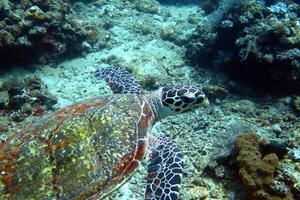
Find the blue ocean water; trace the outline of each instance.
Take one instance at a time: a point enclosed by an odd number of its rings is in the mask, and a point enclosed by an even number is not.
[[[0,0],[0,199],[69,199],[150,200],[247,199],[255,200],[300,199],[300,169],[299,160],[300,142],[300,2],[295,0],[115,0]]]

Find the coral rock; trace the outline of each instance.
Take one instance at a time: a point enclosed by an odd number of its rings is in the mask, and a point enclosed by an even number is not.
[[[92,49],[93,48],[88,49],[84,48],[83,43],[87,41],[90,43],[90,46],[97,43],[97,38],[98,28],[88,21],[80,23],[79,24],[78,13],[72,11],[72,4],[64,0],[44,0],[40,1],[36,0],[26,0],[20,1],[6,0],[0,3],[0,58],[1,56],[0,65],[3,66],[9,67],[13,64],[23,64],[20,66],[25,66],[34,63],[48,63],[58,61],[58,58],[63,58],[67,56],[74,56]],[[92,27],[92,29],[88,29],[87,27]]]
[[[26,17],[30,19],[41,21],[46,19],[47,17],[45,13],[37,6],[33,6],[29,8],[26,12]]]
[[[300,8],[299,4],[279,1],[276,5],[269,6],[259,1],[242,1],[246,3],[239,4],[239,8],[233,8],[228,10],[218,22],[216,30],[209,31],[209,25],[196,28],[189,40],[187,47],[186,57],[190,60],[192,64],[202,64],[204,60],[213,61],[209,64],[228,73],[233,79],[248,83],[259,89],[266,88],[275,92],[280,92],[284,91],[289,92],[299,92],[300,84],[300,74],[299,70],[300,62],[300,29],[299,22],[300,16],[299,12]],[[243,2],[241,1],[219,1],[222,2]],[[218,37],[211,37],[215,31]]]
[[[52,109],[53,105],[57,103],[57,98],[52,95],[48,92],[46,87],[38,77],[31,77],[24,80],[24,84],[20,84],[16,86],[12,86],[12,87],[8,89],[8,93],[9,99],[7,105],[7,112],[13,120],[18,121],[22,121],[28,116],[32,114],[36,115],[40,115],[44,113],[44,110],[48,110]]]
[[[259,150],[259,139],[257,135],[253,133],[245,133],[245,134],[238,136],[236,140],[236,144],[237,156],[236,160],[239,168],[239,175],[243,184],[248,195],[251,200],[269,200],[292,199],[288,193],[286,196],[278,196],[271,191],[270,188],[274,180],[274,174],[277,167],[279,163],[277,155],[273,153],[268,154],[263,157]]]
[[[300,96],[297,96],[292,102],[292,107],[295,112],[300,113]]]

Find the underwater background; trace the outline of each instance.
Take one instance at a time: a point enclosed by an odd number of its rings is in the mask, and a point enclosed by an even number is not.
[[[126,68],[142,86],[144,95],[168,84],[186,84],[201,87],[211,102],[209,107],[181,115],[169,117],[155,124],[151,133],[155,136],[165,136],[173,138],[184,153],[184,171],[179,198],[183,200],[241,200],[246,199],[257,200],[300,200],[300,5],[300,1],[293,0],[144,0],[0,0],[0,143],[4,143],[12,135],[36,120],[58,109],[87,98],[104,95],[113,95],[105,81],[96,80],[91,73],[97,69],[111,66]],[[106,199],[113,200],[144,200],[148,163],[144,161],[136,174],[124,185]],[[4,188],[0,180],[0,191]]]

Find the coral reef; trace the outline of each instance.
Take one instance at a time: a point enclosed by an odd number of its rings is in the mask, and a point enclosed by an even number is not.
[[[68,56],[88,50],[86,43],[90,43],[90,47],[96,40],[97,29],[94,25],[87,21],[78,20],[72,9],[70,4],[68,1],[60,0],[45,0],[41,1],[33,0],[24,0],[20,1],[6,0],[0,1],[0,53],[1,59],[0,64],[23,64],[35,62],[42,63],[46,63],[68,55]]]
[[[199,5],[209,14],[220,7],[221,0],[201,0],[201,2],[190,0],[177,1],[171,0],[160,0],[161,5],[147,1],[129,0],[69,0],[67,18],[77,22],[74,27],[81,26],[77,30],[71,30],[68,34],[85,27],[81,35],[88,31],[88,38],[73,43],[81,52],[81,44],[87,49],[93,41],[101,36],[100,46],[105,46],[106,50],[88,54],[76,59],[65,60],[57,65],[41,67],[26,77],[39,76],[48,87],[42,86],[57,98],[58,102],[52,107],[59,108],[90,97],[112,94],[111,91],[104,81],[94,80],[89,74],[99,67],[114,66],[127,68],[136,77],[144,90],[145,94],[163,85],[181,83],[202,86],[212,105],[204,112],[196,111],[191,114],[167,118],[154,126],[153,135],[158,136],[164,135],[174,138],[184,153],[185,167],[180,193],[180,199],[189,200],[209,199],[226,200],[230,199],[245,200],[246,195],[237,173],[236,161],[234,151],[236,137],[250,131],[260,135],[260,145],[257,149],[262,156],[275,153],[279,161],[273,175],[274,179],[268,190],[274,196],[285,197],[289,193],[293,194],[294,199],[300,199],[299,151],[300,141],[299,95],[291,95],[280,99],[269,96],[258,97],[255,89],[244,86],[241,81],[228,79],[219,69],[223,69],[230,73],[240,67],[241,75],[245,75],[247,79],[257,75],[244,70],[253,56],[253,52],[249,51],[248,58],[242,61],[239,52],[245,47],[235,44],[236,40],[245,36],[249,27],[256,26],[256,22],[273,16],[268,7],[258,4],[263,11],[258,8],[248,11],[247,16],[254,15],[248,23],[242,25],[237,19],[238,9],[225,13],[216,29],[207,28],[209,21],[203,21],[204,12]],[[8,91],[12,88],[20,88],[20,94],[25,91],[24,82],[13,79],[17,84],[8,83],[0,78],[0,143],[6,140],[10,135],[36,120],[39,116],[49,112],[43,103],[34,104],[35,97],[26,96],[31,90],[26,89],[25,95],[9,95]],[[127,184],[110,196],[109,200],[143,199],[144,195],[145,176],[147,168],[144,162],[139,171]],[[187,57],[195,64],[206,62],[215,66],[219,73],[199,67],[191,67],[184,61]],[[11,103],[12,110],[8,110],[9,98],[21,103],[20,107]],[[157,7],[154,15],[147,9],[147,2]],[[41,60],[49,55],[44,52],[34,52]],[[22,111],[30,104],[29,111],[23,115]],[[275,1],[268,0],[266,6],[273,5]],[[26,44],[26,38],[21,38],[20,42]],[[187,40],[186,38],[193,30],[193,35]],[[183,46],[188,42],[186,54]],[[38,5],[43,12],[47,13],[44,8]],[[64,35],[64,30],[57,30]],[[237,68],[230,68],[235,63]],[[266,145],[261,145],[262,140]]]
[[[161,39],[167,40],[173,42],[178,45],[181,45],[187,43],[188,38],[182,29],[182,27],[179,27],[178,24],[173,22],[166,25],[161,29],[160,36],[163,38]]]
[[[31,77],[26,79],[22,82],[16,85],[17,84],[6,83],[6,91],[3,91],[3,98],[0,99],[2,105],[0,109],[2,114],[6,115],[13,120],[18,122],[23,120],[30,115],[40,116],[44,115],[47,110],[51,110],[53,106],[57,101],[56,97],[52,96],[47,90],[47,88],[42,82],[40,78],[36,77]]]
[[[154,14],[158,12],[159,8],[159,5],[157,1],[153,0],[146,0],[140,1],[142,0],[139,0],[135,1],[135,8],[139,11],[141,12]]]
[[[186,51],[185,53],[186,57],[192,65],[202,64],[205,63],[210,62],[212,61],[214,57],[215,47],[215,42],[217,37],[217,33],[213,32],[209,29],[203,24],[199,24],[189,38],[189,42],[185,45],[186,47]],[[203,58],[205,57],[206,59]]]
[[[289,151],[290,154],[289,154],[292,160],[296,161],[300,161],[300,148],[295,148],[291,149],[290,153]]]
[[[219,2],[218,0],[204,0],[200,2],[200,3],[201,8],[206,12],[204,13],[208,14],[212,12],[218,8]]]
[[[228,95],[229,92],[224,88],[216,85],[212,85],[208,86],[204,86],[203,89],[203,90],[206,95],[210,100],[215,99],[213,100],[218,99],[225,99]]]
[[[191,37],[191,41],[187,46],[187,51],[186,55],[191,62],[195,64],[202,64],[205,56],[211,60],[213,65],[226,72],[233,78],[247,82],[256,83],[260,87],[264,86],[275,91],[279,88],[283,91],[295,91],[300,92],[300,48],[300,34],[299,15],[300,5],[293,3],[286,3],[280,2],[271,6],[267,6],[256,0],[251,0],[235,9],[232,9],[225,13],[220,21],[214,30],[209,30],[205,27],[200,25]]]
[[[292,107],[295,112],[300,113],[300,96],[296,96],[292,101]]]
[[[277,156],[274,152],[263,156],[259,149],[259,139],[257,135],[253,133],[245,133],[245,134],[238,136],[236,140],[236,145],[237,155],[236,159],[239,170],[239,175],[241,179],[247,193],[250,199],[255,200],[284,200],[293,199],[292,195],[289,190],[285,190],[284,192],[280,192],[280,195],[276,194],[277,188],[281,189],[282,187],[278,186],[274,186],[279,184],[275,182],[275,171],[279,165],[279,161]]]
[[[280,183],[281,187],[277,188],[273,191],[276,191],[280,196],[284,193],[291,192],[293,195],[294,199],[300,199],[300,168],[299,163],[296,163],[289,159],[284,159],[280,164],[278,168],[275,183]]]

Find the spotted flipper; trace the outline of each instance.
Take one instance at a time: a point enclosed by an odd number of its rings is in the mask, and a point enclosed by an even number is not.
[[[182,172],[183,164],[182,155],[180,151],[175,142],[168,138],[161,138],[152,139],[156,141],[148,142],[153,146],[149,146],[152,151],[149,155],[150,160],[150,164],[148,166],[148,170],[147,185],[145,195],[145,200],[176,200],[178,195],[179,188],[181,181]]]
[[[98,79],[104,79],[108,84],[112,90],[114,94],[123,94],[130,93],[137,94],[141,94],[141,87],[133,77],[126,69],[118,67],[109,67],[107,68],[99,69],[94,72],[94,76]]]

